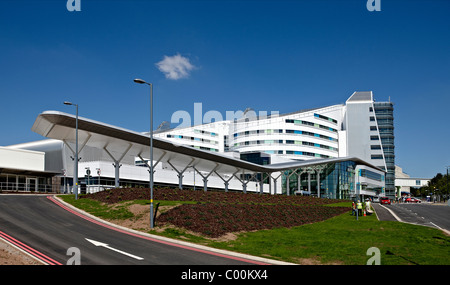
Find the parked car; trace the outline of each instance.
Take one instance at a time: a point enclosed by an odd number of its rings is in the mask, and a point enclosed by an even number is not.
[[[380,199],[380,203],[382,204],[386,204],[390,205],[391,203],[390,199],[387,197],[381,197]]]
[[[413,197],[409,197],[405,199],[405,202],[408,203],[421,203],[421,200],[417,198]]]

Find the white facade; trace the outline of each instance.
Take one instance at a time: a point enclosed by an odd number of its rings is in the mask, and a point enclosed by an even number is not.
[[[45,163],[45,153],[43,152],[33,151],[21,149],[15,149],[4,147],[0,147],[0,169],[5,169],[3,168],[20,170],[37,171],[44,171]]]
[[[306,110],[281,115],[264,117],[248,116],[232,121],[224,121],[184,128],[176,128],[156,134],[156,136],[181,144],[216,152],[234,152],[238,154],[259,153],[265,153],[270,155],[273,162],[275,157],[291,160],[305,160],[350,157],[357,157],[384,170],[389,169],[387,166],[383,141],[377,119],[375,104],[372,92],[354,92],[348,99],[345,104],[334,105],[325,107]],[[374,181],[365,182],[366,177],[360,177],[359,191],[364,194],[365,189],[380,188],[385,192],[386,179],[384,173],[379,174],[383,177],[382,181]],[[393,137],[390,151],[393,157]],[[393,195],[392,188],[389,194]]]
[[[176,128],[156,134],[155,136],[169,140],[175,143],[192,146],[196,148],[218,152],[234,151],[239,153],[260,152],[274,155],[293,160],[304,160],[325,158],[350,157],[357,157],[384,170],[387,170],[385,157],[374,106],[373,92],[356,92],[343,104],[307,110],[276,116],[270,116],[262,118],[254,117],[248,117],[233,121],[224,121],[185,128]]]
[[[338,158],[356,158],[364,161],[366,165],[375,165],[385,169],[384,159],[373,160],[375,155],[384,158],[382,147],[373,148],[372,137],[379,136],[376,120],[373,120],[373,100],[371,92],[355,92],[346,103],[285,114],[265,117],[249,116],[245,112],[243,118],[159,131],[153,134],[155,138],[167,140],[176,145],[188,146],[192,148],[245,160],[258,164],[269,164],[311,161],[314,166],[308,167],[309,163],[285,173],[278,172],[284,179],[275,179],[278,174],[269,179],[262,179],[262,175],[250,177],[244,173],[237,173],[229,177],[220,177],[211,169],[209,173],[202,173],[188,167],[196,167],[187,163],[184,169],[175,169],[167,159],[155,165],[154,182],[160,184],[167,184],[191,187],[224,189],[225,180],[225,189],[274,193],[292,193],[296,190],[302,193],[327,197],[347,195],[349,191],[363,195],[373,195],[384,191],[385,179],[383,170],[354,163],[333,162]],[[150,179],[146,164],[149,158],[127,155],[127,142],[123,140],[123,149],[108,150],[108,144],[104,142],[90,145],[85,143],[91,138],[89,132],[81,132],[80,143],[78,175],[82,190],[93,192],[109,187],[119,186],[146,187]],[[45,152],[45,170],[64,174],[60,176],[63,191],[70,189],[74,170],[74,142],[71,138],[59,140],[54,139],[15,145],[10,148],[32,150]],[[321,160],[326,160],[322,166],[317,166]],[[343,186],[342,178],[349,179]],[[342,174],[349,171],[355,174]],[[206,184],[203,180],[208,175]],[[347,169],[351,164],[353,169]]]
[[[411,177],[407,174],[403,172],[402,168],[398,166],[395,166],[395,172],[396,176],[395,181],[395,185],[399,191],[398,195],[402,192],[411,192],[411,188],[419,188],[425,186],[427,186],[431,179],[427,178],[417,178]]]
[[[240,153],[253,152],[263,152],[269,154],[274,154],[288,159],[299,160],[340,157],[339,152],[339,145],[342,119],[345,105],[337,105],[328,107],[278,116],[262,118],[250,118],[233,121],[226,121],[218,122],[186,128],[176,128],[154,135],[158,137],[163,138],[177,143],[215,152],[235,151]]]
[[[52,176],[56,173],[47,172],[45,168],[45,152],[22,149],[18,149],[7,147],[0,147],[0,192],[5,191],[32,191],[51,192],[56,190],[52,186]]]
[[[106,188],[114,188],[114,181],[110,179],[115,176],[115,169],[110,162],[104,161],[94,161],[90,162],[83,162],[79,164],[79,178],[85,177],[87,168],[91,171],[91,176],[90,181],[84,179],[82,187],[86,187],[86,193],[93,193],[104,190]],[[148,187],[149,173],[147,167],[125,164],[121,164],[120,173],[121,185],[135,187],[137,181],[141,187]],[[178,181],[177,174],[168,164],[158,164],[154,169],[154,181],[159,184],[173,185]],[[187,169],[183,174],[183,186],[199,190],[204,188],[204,184],[202,178],[197,172],[192,169]],[[208,188],[223,189],[224,185],[223,180],[215,174],[211,174],[208,178]],[[263,193],[268,193],[277,194],[281,194],[281,181],[277,180],[277,188],[264,182],[263,187]],[[236,179],[230,179],[228,190],[242,190],[242,185],[240,181]],[[247,186],[247,190],[259,192],[261,187],[260,183],[250,182]],[[109,178],[109,183],[105,182],[102,178]],[[278,189],[277,193],[274,193],[274,189]],[[224,176],[225,179],[231,178],[228,176]],[[70,191],[70,187],[64,187]],[[97,181],[101,181],[100,185]],[[274,188],[269,189],[270,186]]]

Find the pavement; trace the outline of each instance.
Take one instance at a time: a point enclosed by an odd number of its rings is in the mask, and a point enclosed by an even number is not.
[[[372,203],[372,207],[373,207],[377,216],[378,220],[383,221],[398,221],[398,219],[396,218],[394,213],[387,208],[382,205],[378,203]]]

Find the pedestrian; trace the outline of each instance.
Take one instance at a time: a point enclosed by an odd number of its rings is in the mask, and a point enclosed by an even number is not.
[[[368,215],[372,214],[371,206],[371,202],[369,198],[368,200],[367,198],[365,206],[366,212]]]
[[[356,217],[356,205],[354,200],[352,203],[352,216],[355,215]]]
[[[357,201],[357,205],[358,215],[360,216],[362,215],[362,211],[363,207],[361,202],[360,201],[360,200]]]

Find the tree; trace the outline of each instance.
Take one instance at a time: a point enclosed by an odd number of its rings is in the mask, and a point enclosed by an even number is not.
[[[448,184],[449,179],[448,179],[447,175],[448,174],[444,175],[440,173],[437,173],[436,176],[431,179],[428,183],[428,185],[420,188],[419,191],[422,196],[425,196],[433,194],[438,195],[448,195],[449,193],[450,183]]]

